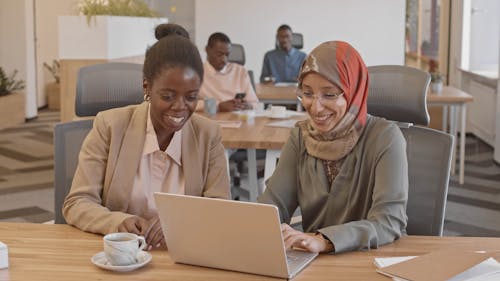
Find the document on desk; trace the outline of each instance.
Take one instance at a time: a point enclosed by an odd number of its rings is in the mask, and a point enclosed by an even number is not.
[[[278,82],[274,84],[274,86],[279,87],[297,87],[298,85],[298,83],[294,82]]]
[[[295,123],[299,120],[288,119],[290,120],[275,121],[267,123],[266,126],[274,127],[291,128],[295,127]]]
[[[222,128],[237,128],[241,127],[242,123],[242,121],[236,121],[220,120],[216,120],[216,121],[221,127]]]
[[[481,281],[500,280],[500,264],[497,260],[500,256],[499,252],[491,252],[439,251],[417,257],[412,256],[404,257],[376,258],[373,263],[378,267],[377,272],[392,278],[398,281],[405,280],[418,281],[423,280],[474,281]]]

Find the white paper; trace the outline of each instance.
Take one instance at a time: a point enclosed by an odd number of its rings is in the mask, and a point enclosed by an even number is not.
[[[489,258],[465,271],[459,274],[448,280],[449,281],[496,281],[500,280],[500,263],[496,260],[492,258]],[[405,256],[401,257],[374,258],[374,263],[377,268],[381,268],[402,262],[417,257],[415,256]],[[382,274],[393,278],[393,280],[397,281],[406,280],[404,279],[398,278],[383,272],[376,270]]]
[[[0,269],[7,268],[9,267],[8,252],[8,246],[0,241]]]
[[[279,87],[297,87],[298,85],[298,83],[294,82],[278,82],[274,84],[274,86]]]
[[[414,258],[418,256],[404,256],[400,257],[393,257],[379,258],[375,258],[374,261],[375,266],[376,266],[379,268],[381,268],[395,264],[408,260],[409,260]]]
[[[500,280],[500,263],[493,258],[488,258],[482,262],[459,274],[448,280],[449,281],[473,281]]]
[[[216,120],[219,125],[223,128],[237,128],[241,127],[242,123],[241,121],[232,121],[220,120]]]
[[[295,123],[299,120],[284,120],[280,121],[275,121],[267,123],[266,126],[275,127],[289,128],[293,128],[295,127]]]

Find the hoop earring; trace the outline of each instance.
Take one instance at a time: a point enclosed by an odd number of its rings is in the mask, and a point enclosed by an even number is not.
[[[150,102],[151,98],[149,94],[145,93],[143,97],[144,101],[149,102]]]

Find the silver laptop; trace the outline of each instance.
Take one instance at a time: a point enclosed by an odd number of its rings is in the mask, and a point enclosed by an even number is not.
[[[237,271],[283,278],[292,278],[315,258],[318,254],[301,251],[285,251],[281,230],[278,210],[276,206],[263,204],[160,193],[154,193],[155,200],[170,255],[174,262]]]

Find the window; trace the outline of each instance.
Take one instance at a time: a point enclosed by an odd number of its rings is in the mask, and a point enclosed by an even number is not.
[[[461,68],[485,76],[493,78],[498,78],[499,61],[500,13],[500,1],[496,0],[464,0],[463,13],[462,51]]]
[[[449,2],[445,0],[407,0],[406,13],[406,65],[412,66],[427,71],[429,70],[429,63],[437,66],[442,73],[446,74],[447,70],[448,34]]]

